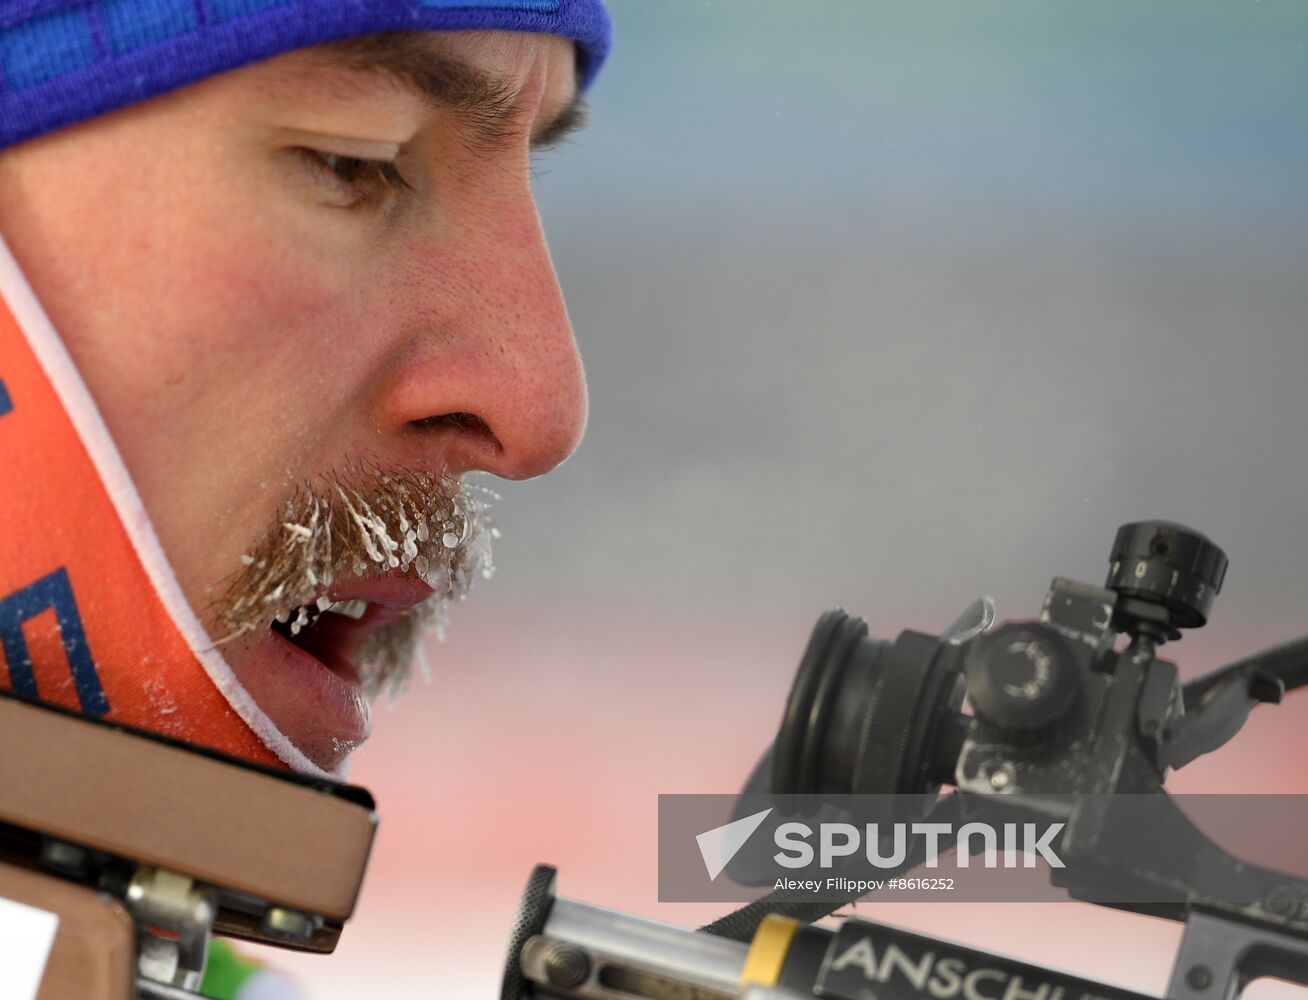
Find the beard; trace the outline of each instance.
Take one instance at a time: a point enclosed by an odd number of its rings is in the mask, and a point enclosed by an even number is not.
[[[324,614],[351,614],[353,602],[333,602],[326,593],[336,580],[402,575],[423,579],[435,592],[402,617],[372,630],[357,649],[354,665],[370,698],[384,691],[397,696],[407,685],[416,661],[425,669],[421,641],[430,632],[443,639],[451,603],[465,599],[476,577],[490,578],[494,570],[490,543],[500,534],[488,515],[489,500],[498,498],[488,489],[467,486],[456,478],[404,469],[351,466],[298,485],[278,508],[278,514],[241,558],[242,567],[225,581],[222,594],[210,610],[221,636],[215,646],[260,628],[274,627],[292,639]]]

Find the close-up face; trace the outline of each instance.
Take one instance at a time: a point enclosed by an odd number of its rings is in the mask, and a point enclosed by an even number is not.
[[[1302,0],[956,4],[692,0],[0,0],[0,743],[13,751],[0,786],[0,939],[24,954],[0,968],[0,996],[86,997],[92,902],[116,929],[117,996],[350,998],[823,997],[937,993],[936,1000],[1220,999],[1283,1000],[1308,978],[1308,872],[1297,798],[1308,789],[1308,548],[1304,532],[1308,414],[1308,6]]]
[[[279,56],[28,143],[0,155],[0,228],[72,356],[123,456],[187,599],[262,711],[318,766],[334,769],[368,734],[367,689],[355,661],[377,634],[399,635],[409,609],[448,589],[486,554],[465,555],[471,535],[489,532],[455,482],[473,469],[516,480],[544,474],[573,452],[587,419],[584,376],[531,191],[533,147],[554,142],[579,118],[574,46],[556,36],[490,32],[381,35]],[[300,537],[319,541],[318,513],[338,526],[337,551],[301,559]],[[348,536],[358,551],[338,550]]]

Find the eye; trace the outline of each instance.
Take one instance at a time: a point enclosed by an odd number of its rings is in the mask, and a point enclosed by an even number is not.
[[[394,161],[368,159],[346,156],[315,149],[302,148],[298,150],[312,171],[325,183],[333,187],[341,205],[347,207],[381,200],[387,195],[413,190],[412,186],[399,171]]]

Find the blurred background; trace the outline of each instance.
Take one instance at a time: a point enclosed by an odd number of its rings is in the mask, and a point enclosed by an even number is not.
[[[618,46],[592,94],[594,124],[575,143],[540,160],[539,200],[590,376],[592,419],[582,450],[551,477],[502,489],[500,571],[455,617],[449,641],[432,649],[433,680],[378,713],[375,738],[357,757],[351,777],[376,793],[383,823],[361,906],[334,959],[275,959],[320,998],[495,997],[519,890],[536,861],[558,865],[560,894],[694,927],[722,909],[657,903],[654,836],[658,792],[732,792],[771,737],[813,620],[835,604],[864,615],[877,635],[942,628],[979,592],[995,597],[1002,617],[1033,617],[1052,575],[1101,581],[1117,525],[1154,516],[1193,524],[1225,548],[1232,564],[1209,626],[1166,651],[1191,675],[1308,629],[1308,8],[1299,1],[1063,4],[752,0],[611,0]],[[863,904],[859,913],[1157,993],[1164,988],[1179,927],[1081,906]],[[1178,774],[1178,790],[1308,792],[1308,694],[1256,717],[1225,751]]]

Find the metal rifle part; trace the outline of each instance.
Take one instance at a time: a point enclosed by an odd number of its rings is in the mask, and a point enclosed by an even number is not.
[[[217,894],[214,890],[199,886],[192,879],[167,871],[143,865],[137,868],[127,887],[124,898],[138,928],[138,970],[141,978],[186,990],[199,990],[207,958],[209,938],[217,908]]]
[[[265,768],[126,727],[90,720],[62,709],[0,695],[0,754],[6,762],[6,779],[0,783],[0,896],[60,916],[43,983],[44,996],[97,1000],[125,1000],[130,996],[169,998],[191,995],[202,980],[211,932],[315,953],[332,951],[357,898],[377,824],[373,801],[365,789]]]
[[[804,655],[777,738],[752,774],[737,809],[758,810],[760,794],[771,793],[783,815],[798,798],[875,793],[917,796],[933,817],[943,809],[996,822],[1051,811],[1065,822],[1051,881],[1073,898],[1183,921],[1186,929],[1167,994],[1168,1000],[1232,1000],[1253,976],[1274,975],[1308,986],[1308,881],[1233,857],[1206,837],[1162,789],[1167,772],[1223,745],[1242,726],[1254,704],[1278,702],[1284,691],[1308,685],[1308,637],[1278,646],[1183,685],[1174,664],[1156,658],[1157,647],[1206,622],[1226,573],[1226,556],[1203,535],[1169,521],[1124,524],[1114,540],[1107,583],[1103,587],[1056,577],[1037,619],[994,627],[975,606],[941,637],[906,631],[892,642],[871,639],[863,622],[836,610],[821,617]],[[1022,977],[1016,996],[1044,1000],[1139,996],[858,920],[846,920],[839,933],[810,924],[842,904],[808,902],[778,890],[698,931],[748,951],[714,949],[721,962],[706,970],[696,936],[567,901],[554,925],[544,904],[540,926],[508,958],[526,980],[506,987],[502,1000],[525,997],[701,1000],[821,997],[836,1000],[950,999],[951,981],[980,969],[997,982],[1006,967]],[[762,934],[775,942],[778,920],[791,925],[775,982],[756,982],[744,973]],[[583,911],[589,925],[622,924],[630,934],[601,948],[572,928]],[[727,867],[741,884],[769,884],[773,873]],[[1144,803],[1148,827],[1164,834],[1147,845],[1138,835]],[[734,986],[724,981],[738,962],[740,974]],[[974,712],[960,712],[964,687]],[[931,801],[945,784],[958,792]]]
[[[515,954],[520,978],[501,992],[501,1000],[864,1000],[958,1000],[978,996],[1024,1000],[1150,1000],[1144,994],[862,919],[848,918],[836,929],[779,918],[761,924],[751,943],[737,942],[631,916],[601,907],[553,896],[554,868],[538,866],[531,878],[538,888],[530,904],[542,919]],[[1271,975],[1308,985],[1308,939],[1270,934],[1200,912],[1190,916],[1173,968],[1165,1000],[1231,1000],[1253,977]],[[543,874],[549,889],[544,897],[538,892]]]
[[[1197,911],[1190,914],[1168,985],[1167,996],[1173,1000],[1232,1000],[1255,978],[1269,976],[1308,986],[1308,940],[1302,935],[1292,936],[1246,926],[1238,922]]]

